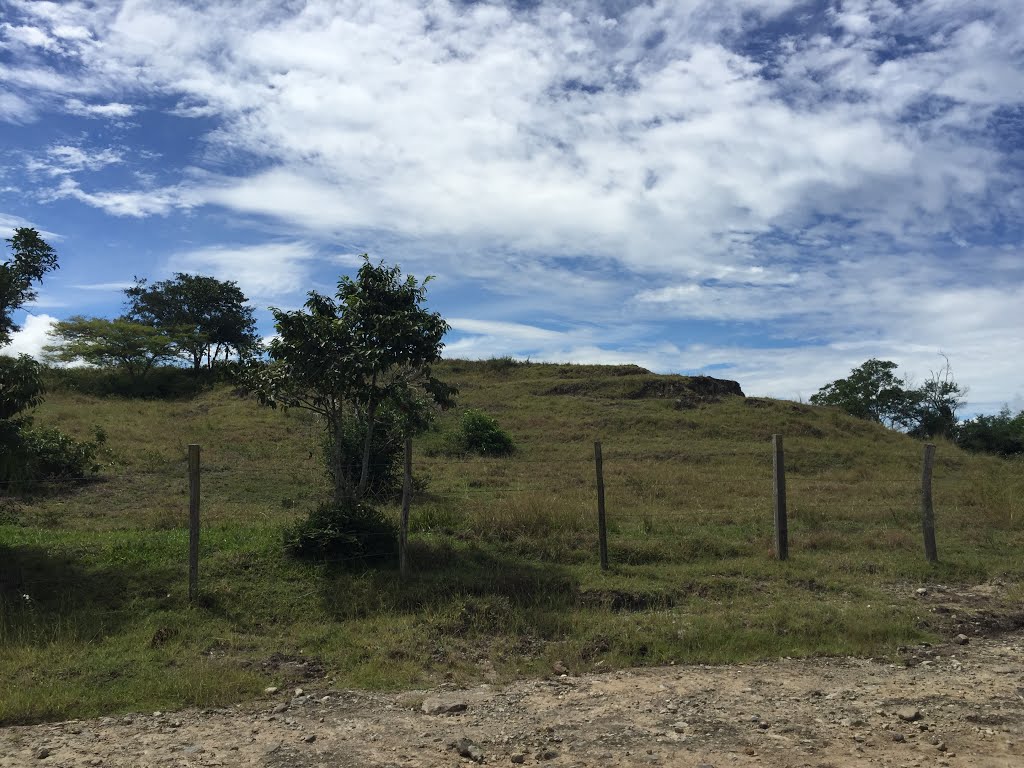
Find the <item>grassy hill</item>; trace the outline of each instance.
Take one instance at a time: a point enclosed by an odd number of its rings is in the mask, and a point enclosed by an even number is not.
[[[727,394],[703,380],[656,376],[633,366],[569,366],[493,361],[446,361],[441,374],[460,388],[459,408],[415,442],[415,475],[422,488],[412,503],[411,577],[402,584],[395,569],[361,570],[289,560],[282,554],[281,531],[326,494],[316,422],[301,412],[272,412],[222,386],[189,399],[165,401],[93,397],[65,390],[50,393],[37,420],[85,437],[99,424],[110,436],[101,480],[20,500],[0,500],[0,723],[232,702],[257,695],[263,687],[326,678],[338,686],[413,687],[442,682],[498,681],[547,672],[557,659],[576,672],[627,665],[829,654],[879,655],[946,630],[940,617],[923,614],[912,593],[919,583],[977,583],[996,578],[1009,582],[1009,598],[1024,597],[1024,477],[1020,463],[966,454],[940,441],[934,475],[939,565],[925,563],[918,519],[921,443],[833,410]],[[450,435],[465,408],[483,409],[511,433],[519,449],[508,459],[449,456]],[[188,491],[186,445],[203,445],[201,604],[189,608],[186,583]],[[771,436],[785,435],[790,511],[790,561],[772,559]],[[593,441],[603,441],[611,570],[598,569]]]

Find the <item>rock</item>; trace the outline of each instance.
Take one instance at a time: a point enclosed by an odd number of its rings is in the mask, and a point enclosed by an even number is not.
[[[899,743],[904,743],[906,740],[904,734],[896,732],[898,733],[893,733],[892,738],[894,742]]]
[[[522,753],[516,753],[511,755],[510,760],[513,764],[524,764],[526,755]]]
[[[475,762],[480,763],[484,762],[484,755],[482,751],[477,745],[467,738],[460,738],[454,745],[460,756],[467,758]]]
[[[51,755],[51,751],[46,747],[39,747],[33,753],[35,758],[40,760],[45,759]]]
[[[280,689],[276,686],[269,686],[264,689],[264,694],[271,695],[276,694]]]
[[[556,751],[551,749],[547,749],[539,752],[535,756],[537,760],[551,760],[557,757],[559,753]]]
[[[421,711],[428,715],[451,714],[467,711],[468,705],[464,700],[452,699],[447,700],[436,697],[431,697],[424,700],[421,706]]]
[[[959,645],[965,645],[969,643],[970,639],[966,635],[962,634],[959,634],[954,637],[954,642]]]
[[[296,697],[300,697],[304,694],[304,690],[301,688],[295,688],[294,691],[294,696]]]
[[[302,739],[306,743],[312,743],[316,741],[317,737],[315,734],[308,734]]]
[[[282,702],[274,707],[272,711],[275,714],[280,714],[284,712],[289,708],[287,703]]]
[[[569,670],[562,661],[556,661],[552,666],[552,670],[559,675],[565,675],[569,674]]]
[[[896,713],[899,719],[906,722],[914,722],[919,720],[922,718],[922,714],[919,709],[912,707],[904,707],[896,711]]]
[[[928,590],[925,588],[918,588],[915,592],[916,596],[921,597],[925,596],[928,594]]]

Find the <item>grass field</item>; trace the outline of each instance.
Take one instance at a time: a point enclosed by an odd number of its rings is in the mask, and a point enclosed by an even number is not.
[[[273,412],[222,387],[178,401],[125,400],[53,391],[36,420],[85,437],[99,424],[110,437],[99,481],[19,500],[0,498],[0,724],[238,701],[258,694],[264,686],[325,677],[338,686],[393,688],[504,679],[547,672],[555,659],[578,671],[627,665],[831,654],[881,655],[930,635],[929,617],[920,615],[910,587],[924,582],[975,583],[998,577],[1018,586],[1024,579],[1024,474],[1021,463],[970,455],[940,440],[934,473],[939,564],[925,563],[918,519],[921,443],[830,409],[748,397],[678,410],[669,380],[633,368],[446,361],[441,374],[461,389],[458,408],[415,442],[415,476],[426,487],[412,502],[411,576],[403,583],[394,569],[363,570],[293,561],[282,554],[282,529],[326,495],[317,424],[304,414]],[[509,458],[452,457],[444,449],[464,408],[478,408],[494,416],[514,437],[519,450]],[[203,445],[201,604],[187,605],[187,444]],[[790,561],[781,564],[772,558],[771,434],[785,435],[790,511]],[[611,570],[598,569],[593,441],[603,441]]]

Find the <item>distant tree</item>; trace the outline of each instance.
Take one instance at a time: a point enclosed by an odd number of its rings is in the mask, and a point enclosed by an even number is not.
[[[13,236],[5,240],[11,248],[12,256],[0,264],[0,348],[10,343],[12,334],[20,328],[13,322],[13,313],[36,298],[35,283],[39,283],[46,273],[58,268],[57,255],[53,248],[46,243],[35,229],[22,227],[15,230]]]
[[[811,404],[837,406],[854,416],[874,421],[895,429],[902,429],[915,436],[925,438],[944,436],[952,438],[955,434],[957,422],[956,413],[963,403],[967,391],[953,379],[948,357],[943,368],[932,372],[921,387],[913,387],[895,375],[897,363],[872,358],[853,370],[849,377],[831,382],[810,397]]]
[[[960,423],[956,431],[956,442],[962,448],[973,451],[992,453],[1004,456],[1015,456],[1024,455],[1024,409],[1014,416],[1007,404],[995,415],[980,415]]]
[[[932,371],[920,388],[913,390],[916,402],[915,414],[916,422],[910,430],[911,434],[927,438],[938,436],[954,439],[957,431],[957,411],[962,407],[967,391],[953,379],[952,370],[948,359],[944,355],[945,365],[937,371]]]
[[[54,324],[49,333],[54,342],[43,348],[51,361],[68,362],[81,361],[94,366],[109,368],[120,368],[126,371],[133,380],[141,378],[158,362],[176,357],[178,353],[176,340],[156,327],[123,319],[88,318],[80,316],[75,316]]]
[[[234,353],[242,357],[258,348],[259,344],[253,309],[234,281],[222,281],[212,277],[177,272],[173,279],[150,284],[144,279],[137,279],[134,285],[124,291],[129,301],[125,320],[152,326],[175,340],[181,357],[190,362],[195,370],[215,365],[222,358],[226,363]]]
[[[817,405],[837,406],[854,416],[884,424],[894,428],[911,428],[916,421],[918,398],[914,391],[906,388],[906,382],[896,377],[894,371],[899,367],[896,363],[872,358],[850,372],[850,376],[827,384],[809,398],[811,403]]]

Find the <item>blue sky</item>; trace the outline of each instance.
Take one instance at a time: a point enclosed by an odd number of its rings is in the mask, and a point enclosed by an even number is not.
[[[748,394],[803,398],[872,356],[896,361],[917,383],[949,357],[956,379],[970,388],[970,412],[1024,407],[1024,18],[1020,0],[680,0],[647,2],[219,1],[32,2],[0,0],[0,229],[34,225],[57,247],[61,260],[8,351],[38,351],[51,321],[73,314],[116,316],[133,275],[159,280],[181,270],[236,280],[258,308],[262,332],[272,333],[266,306],[299,307],[308,289],[326,291],[367,252],[420,276],[433,273],[429,302],[452,323],[446,354],[464,357],[512,355],[550,361],[633,362],[661,372],[705,373],[738,380]]]

